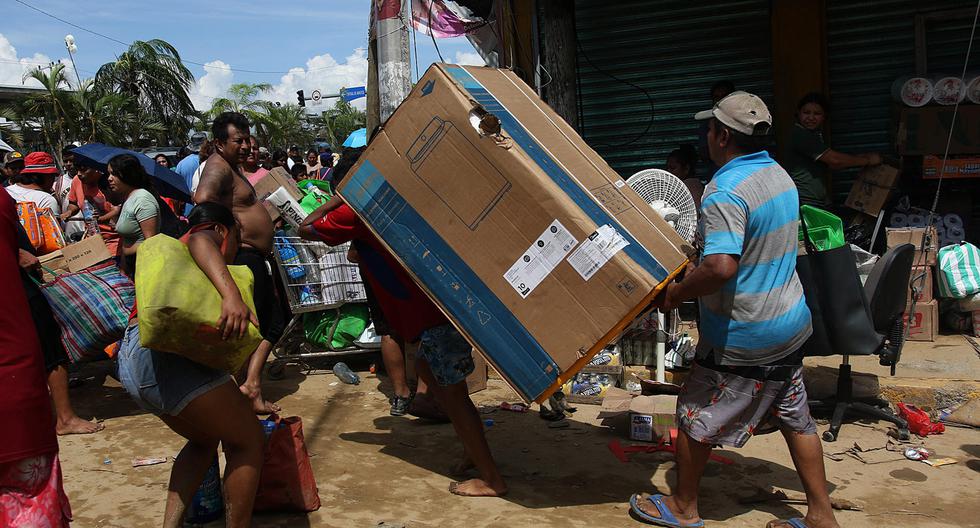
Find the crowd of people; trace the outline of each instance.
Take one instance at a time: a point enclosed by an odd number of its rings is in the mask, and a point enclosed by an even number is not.
[[[187,441],[172,467],[163,526],[178,527],[220,444],[226,456],[224,486],[227,526],[249,526],[262,464],[264,435],[256,416],[279,410],[261,393],[261,371],[284,330],[285,315],[273,257],[275,224],[252,186],[277,166],[298,177],[342,182],[364,149],[347,149],[339,156],[310,149],[304,158],[296,146],[270,153],[255,141],[246,116],[229,111],[214,118],[211,140],[173,166],[192,192],[191,204],[164,202],[138,159],[125,153],[110,160],[105,170],[66,151],[64,174],[48,153],[7,154],[4,167],[6,190],[0,193],[1,289],[13,308],[0,312],[0,383],[12,383],[15,396],[0,401],[0,419],[15,425],[13,438],[0,447],[0,514],[12,519],[42,517],[52,526],[64,526],[72,513],[62,487],[56,434],[96,433],[102,425],[84,421],[72,412],[67,393],[66,359],[45,302],[31,279],[38,265],[15,214],[15,201],[29,201],[51,210],[68,225],[81,214],[83,230],[112,244],[119,267],[132,278],[140,245],[160,233],[180,239],[221,297],[220,331],[227,340],[243,336],[250,324],[259,328],[262,339],[241,372],[228,374],[183,357],[143,347],[135,306],[116,357],[120,382],[133,399]],[[667,310],[689,299],[700,299],[700,336],[696,363],[678,400],[677,481],[673,496],[634,494],[629,505],[638,518],[660,526],[703,527],[698,507],[698,487],[713,446],[742,447],[754,434],[782,431],[806,492],[809,508],[805,519],[771,522],[770,527],[837,527],[827,491],[820,442],[806,402],[800,347],[813,330],[796,269],[798,210],[806,186],[768,155],[773,120],[761,98],[721,86],[712,108],[695,116],[704,123],[703,147],[714,171],[707,182],[696,177],[697,151],[685,146],[671,153],[667,165],[695,193],[700,212],[698,245],[701,255],[654,303]],[[301,237],[334,245],[351,242],[348,258],[357,263],[368,290],[373,320],[382,339],[382,355],[394,388],[390,414],[429,413],[450,420],[464,448],[460,470],[475,469],[479,477],[452,483],[448,491],[460,496],[502,496],[509,490],[493,459],[478,412],[468,394],[465,379],[474,370],[472,347],[349,206],[336,195],[311,213],[297,229]],[[836,167],[881,162],[875,155],[849,157],[831,150],[810,137],[820,125],[814,106],[826,113],[826,102],[811,97],[800,103],[801,153],[806,160]],[[232,263],[247,266],[254,276],[254,313],[250,310],[227,270]],[[403,352],[416,347],[419,388],[414,393],[405,380]],[[34,476],[26,480],[17,471],[30,465]],[[157,156],[155,163],[171,166],[167,156]],[[37,420],[53,412],[55,421]]]

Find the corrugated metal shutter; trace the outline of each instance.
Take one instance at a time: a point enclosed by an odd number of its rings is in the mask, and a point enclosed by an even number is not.
[[[585,140],[624,177],[646,168],[662,167],[669,152],[683,143],[697,144],[698,125],[693,119],[693,113],[711,107],[710,88],[717,80],[731,79],[737,88],[758,94],[769,104],[772,100],[771,48],[769,0],[732,0],[713,2],[576,0],[576,29],[579,47],[578,62],[580,129]],[[653,125],[646,134],[628,145],[618,146],[641,135],[651,120],[650,102],[641,90],[611,78],[595,68],[646,89],[654,101]]]
[[[856,153],[876,151],[894,155],[894,139],[891,135],[893,105],[891,97],[891,86],[895,78],[915,73],[915,15],[919,13],[976,6],[975,0],[946,0],[929,4],[916,0],[827,0],[827,40],[828,72],[832,113],[830,121],[832,148],[843,152]],[[927,35],[929,72],[950,71],[959,76],[965,54],[971,20],[930,24]],[[843,202],[853,183],[856,170],[835,173],[833,190],[837,204]]]

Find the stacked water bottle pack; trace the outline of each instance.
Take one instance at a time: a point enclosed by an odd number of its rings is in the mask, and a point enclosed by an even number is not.
[[[291,309],[308,308],[314,306],[334,306],[350,302],[362,302],[366,300],[366,294],[357,265],[348,260],[349,243],[337,246],[328,246],[324,243],[307,241],[280,231],[275,236],[275,245],[278,257],[283,267]]]

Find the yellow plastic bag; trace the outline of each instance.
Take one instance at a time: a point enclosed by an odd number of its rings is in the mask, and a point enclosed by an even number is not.
[[[166,235],[159,234],[143,242],[138,249],[135,281],[139,325],[142,347],[181,355],[209,367],[234,373],[240,368],[262,339],[258,329],[250,323],[245,337],[223,340],[216,324],[221,314],[221,296],[206,275],[197,265],[185,244]],[[245,266],[228,266],[231,276],[240,290],[245,303],[254,314],[253,288],[254,279],[250,270]]]

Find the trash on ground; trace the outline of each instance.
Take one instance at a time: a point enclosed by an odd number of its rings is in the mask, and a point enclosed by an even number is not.
[[[360,383],[360,377],[354,372],[343,362],[339,362],[334,365],[333,370],[334,375],[342,382],[346,384],[357,385]]]
[[[528,412],[529,408],[525,405],[521,403],[516,403],[512,404],[507,402],[502,402],[499,406],[499,408],[505,410],[513,412],[522,413]]]
[[[955,459],[946,457],[944,458],[933,459],[927,460],[923,460],[923,462],[933,467],[939,467],[947,465],[956,464],[958,461]]]
[[[109,457],[105,457],[103,461],[103,465],[111,465],[112,463],[111,459]]]
[[[783,490],[770,486],[766,488],[759,487],[754,495],[738,499],[739,504],[751,504],[772,501],[803,504],[807,503],[805,494]],[[854,501],[833,497],[831,497],[831,505],[835,510],[863,511],[864,505]]]
[[[132,459],[132,467],[138,467],[154,465],[165,463],[169,461],[169,457],[137,457]]]
[[[908,448],[904,451],[904,455],[907,459],[915,461],[924,461],[928,459],[930,454],[929,451],[924,448]]]
[[[613,439],[606,445],[617,459],[624,463],[629,462],[628,454],[633,453],[675,452],[674,446],[668,445],[662,442],[656,445],[637,445],[623,446],[618,439]],[[709,460],[721,463],[727,465],[733,465],[735,461],[721,455],[711,454]]]
[[[913,405],[899,402],[898,407],[900,416],[908,422],[909,430],[916,435],[925,437],[931,434],[942,434],[945,430],[945,425],[933,422],[925,411]]]

